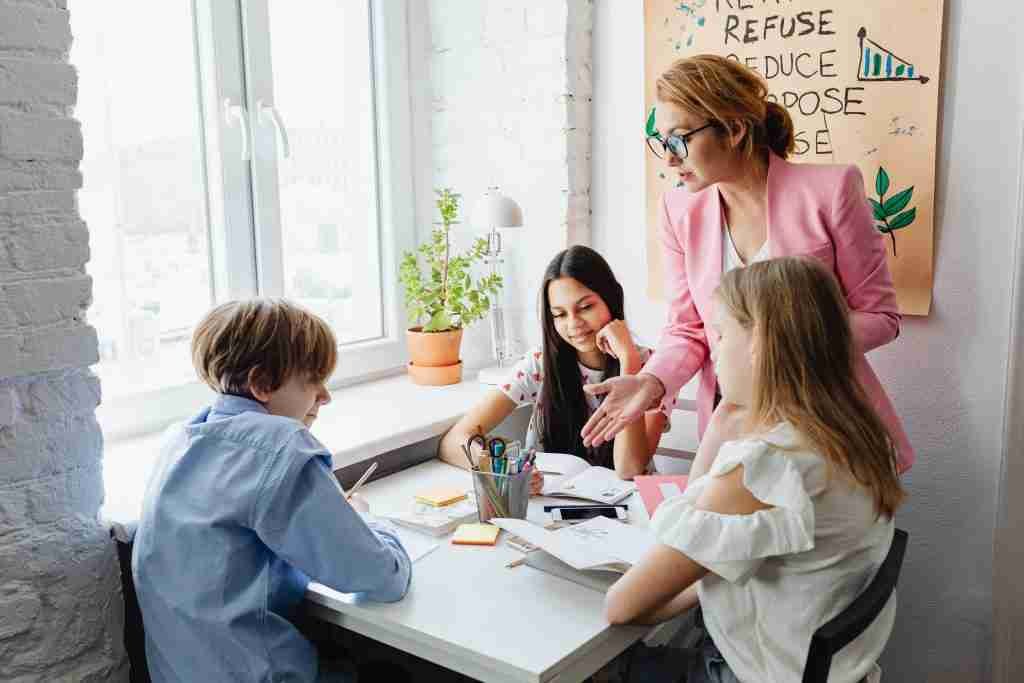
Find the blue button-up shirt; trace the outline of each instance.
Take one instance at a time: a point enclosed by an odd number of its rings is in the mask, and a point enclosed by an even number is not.
[[[411,563],[397,536],[385,526],[367,521],[347,503],[330,468],[331,456],[300,421],[268,414],[258,402],[226,394],[179,429],[166,442],[148,488],[133,550],[133,575],[144,622],[147,660],[154,682],[239,681],[315,681],[318,670],[316,651],[287,618],[300,602],[310,577],[332,588],[370,600],[395,601],[404,597],[410,583]]]

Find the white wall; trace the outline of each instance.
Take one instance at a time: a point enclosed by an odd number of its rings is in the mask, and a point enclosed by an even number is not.
[[[100,397],[99,382],[87,367],[98,360],[96,334],[84,321],[92,284],[84,269],[89,256],[87,228],[78,215],[74,192],[81,184],[82,138],[78,122],[70,115],[77,96],[77,77],[67,59],[71,36],[65,0],[0,1],[0,680],[32,680],[94,682],[128,678],[122,643],[123,604],[113,543],[95,517],[102,499],[102,437],[94,413]]]
[[[992,614],[992,540],[1001,447],[1013,245],[1015,240],[1022,60],[1016,32],[1024,11],[1019,1],[997,0],[980,13],[963,0],[947,0],[941,133],[939,143],[934,307],[930,317],[904,319],[900,338],[872,355],[871,361],[889,389],[918,453],[918,462],[906,478],[911,497],[899,514],[898,525],[910,532],[910,545],[901,578],[899,620],[883,661],[887,681],[990,681]],[[594,29],[594,137],[592,206],[595,246],[607,255],[629,294],[628,315],[642,333],[655,335],[665,312],[662,304],[645,301],[643,142],[643,42],[642,3],[606,1],[596,5]]]
[[[433,189],[448,186],[463,195],[463,223],[454,230],[456,243],[463,248],[488,228],[472,224],[471,208],[489,186],[496,185],[523,208],[524,228],[505,231],[505,302],[509,328],[526,344],[540,341],[536,319],[536,295],[544,267],[553,255],[571,243],[590,240],[590,192],[591,0],[434,0],[411,3],[411,73],[414,86],[414,124],[418,234],[422,243],[437,219]],[[469,365],[486,363],[490,340],[487,319],[467,330],[463,344],[463,359]]]

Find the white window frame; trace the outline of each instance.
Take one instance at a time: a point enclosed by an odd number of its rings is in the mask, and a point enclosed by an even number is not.
[[[256,101],[273,104],[269,49],[269,17],[266,0],[242,0],[241,4],[208,0],[193,0],[197,62],[201,92],[203,150],[207,177],[207,202],[213,299],[218,302],[259,295],[281,296],[284,290],[279,209],[277,202],[277,137],[272,127],[258,126]],[[340,346],[338,367],[328,382],[331,389],[398,373],[406,364],[405,314],[398,281],[398,264],[401,253],[416,246],[412,117],[408,43],[408,0],[368,0],[370,7],[378,170],[378,214],[383,335],[374,340]],[[213,398],[213,392],[197,380],[181,385],[104,401],[96,411],[106,438],[111,441],[152,433],[194,412]],[[225,100],[246,106],[248,127],[228,126],[224,113]],[[242,163],[243,136],[248,136],[250,163]],[[276,226],[274,230],[258,229],[260,224]],[[243,61],[250,72],[243,78]]]

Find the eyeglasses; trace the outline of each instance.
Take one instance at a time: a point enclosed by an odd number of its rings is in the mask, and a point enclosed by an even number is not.
[[[664,158],[668,153],[682,161],[688,157],[688,141],[696,134],[708,128],[714,127],[716,123],[712,122],[684,134],[673,134],[664,139],[658,130],[648,134],[646,139],[647,145],[651,152],[660,158]]]

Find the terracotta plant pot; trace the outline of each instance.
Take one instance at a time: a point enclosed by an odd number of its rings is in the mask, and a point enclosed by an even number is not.
[[[459,363],[461,341],[463,332],[461,328],[444,332],[423,333],[421,326],[407,330],[407,339],[411,362],[415,365],[423,367],[438,367],[454,365]]]
[[[420,385],[433,386],[445,386],[461,382],[462,376],[462,362],[453,365],[434,367],[416,365],[412,363],[408,363],[408,373],[413,382]]]
[[[462,364],[459,359],[462,334],[462,329],[433,333],[425,333],[418,327],[407,330],[407,340],[411,361],[408,367],[408,373],[415,383],[423,385],[442,386],[461,382]]]

